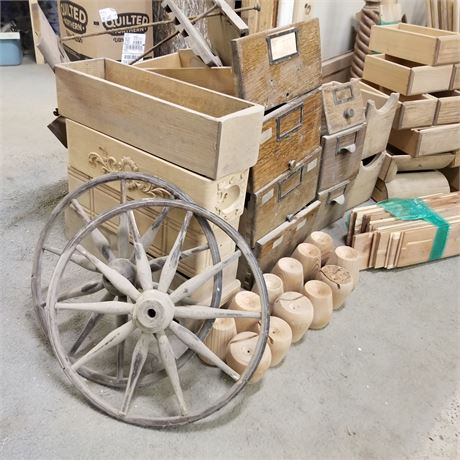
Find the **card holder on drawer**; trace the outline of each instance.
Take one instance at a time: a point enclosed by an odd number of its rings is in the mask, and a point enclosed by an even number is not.
[[[304,106],[303,102],[297,106],[291,109],[290,111],[283,114],[276,119],[276,133],[277,141],[280,141],[297,131],[302,127],[304,119]]]
[[[281,32],[270,35],[266,37],[268,50],[269,61],[271,65],[279,63],[289,59],[299,54],[298,47],[298,31],[295,27]]]

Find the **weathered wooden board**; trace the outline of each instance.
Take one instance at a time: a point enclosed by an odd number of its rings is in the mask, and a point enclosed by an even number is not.
[[[192,50],[187,48],[185,49],[180,49],[176,52],[161,56],[137,62],[132,66],[142,68],[161,68],[172,69],[192,67],[194,68],[199,67],[208,67],[199,57],[194,54]]]
[[[292,25],[254,34],[232,41],[233,57],[233,68],[235,81],[236,95],[243,99],[264,105],[266,110],[273,108],[318,87],[321,82],[321,59],[319,29],[319,22],[317,18]]]
[[[336,57],[322,61],[322,83],[324,84],[333,81],[340,82],[344,83],[350,81],[351,69],[351,64],[353,56],[353,51],[351,51]]]
[[[325,117],[325,121],[327,126],[327,134],[334,134],[340,131],[360,124],[365,121],[365,116],[362,104],[362,97],[360,91],[358,79],[353,79],[347,83],[332,82],[322,85],[322,89],[323,109]]]
[[[248,191],[254,193],[270,183],[282,174],[288,171],[315,151],[320,146],[321,96],[319,90],[315,90],[267,113],[264,117],[258,161],[250,170]]]
[[[452,64],[433,67],[420,64],[387,55],[378,54],[376,55],[367,55],[365,61],[363,79],[404,95],[408,96],[440,91],[444,91],[448,90],[451,82],[453,68]]]
[[[296,246],[305,240],[311,232],[320,204],[318,201],[314,201],[305,208],[292,217],[290,221],[285,222],[257,241],[253,249],[253,252],[263,272],[270,272],[273,267],[280,258],[291,255]],[[244,289],[251,289],[253,282],[253,277],[245,260],[241,259],[238,269],[238,277]]]
[[[446,30],[442,30],[403,23],[399,23],[395,25],[377,26],[372,27],[369,45],[370,50],[431,66],[456,63],[460,61],[460,34]]]
[[[367,124],[363,124],[353,127],[335,134],[322,137],[322,151],[320,177],[318,185],[318,191],[324,191],[346,180],[354,177],[358,172],[361,160],[365,133]]]
[[[409,130],[392,130],[389,140],[390,144],[396,147],[400,150],[414,157],[452,151],[460,148],[460,123],[444,125],[427,128],[416,128]]]
[[[251,34],[267,30],[276,27],[277,10],[278,0],[266,0],[257,3],[260,7],[259,11],[255,10],[245,11],[241,13],[241,17],[248,25]],[[255,4],[253,0],[241,0],[241,7],[251,7]]]
[[[306,205],[314,199],[320,166],[321,149],[319,147],[315,153],[297,165],[293,170],[283,174],[273,182],[257,192],[248,194],[243,214],[241,217],[239,231],[253,248],[257,240],[258,240],[291,217]]]
[[[246,169],[254,164],[257,160],[263,113],[262,106],[137,68],[106,59],[97,59],[56,66],[56,73],[58,105],[61,115],[95,129],[183,167],[213,179]]]

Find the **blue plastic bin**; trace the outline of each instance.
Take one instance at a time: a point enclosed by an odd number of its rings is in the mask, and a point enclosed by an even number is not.
[[[20,36],[20,32],[0,32],[0,66],[20,65],[22,63],[22,59],[23,55],[22,50]]]

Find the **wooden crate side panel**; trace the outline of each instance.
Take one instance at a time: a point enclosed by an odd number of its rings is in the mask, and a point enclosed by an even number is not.
[[[277,106],[320,86],[321,70],[319,31],[319,23],[317,18],[267,32],[261,32],[232,41],[233,57],[233,65],[236,93],[240,98],[264,105],[266,110]],[[279,33],[285,33],[285,37],[298,37],[288,42],[286,58],[275,59],[279,55],[274,55],[271,64],[269,44],[278,38]],[[290,52],[296,53],[289,57]]]
[[[460,91],[451,91],[441,95],[437,94],[437,105],[436,112],[434,118],[434,124],[438,125],[456,123],[460,122]]]
[[[258,161],[251,169],[248,190],[252,192],[256,192],[289,169],[292,161],[296,163],[302,160],[315,150],[320,145],[321,96],[318,90],[293,101],[265,116],[263,126]]]
[[[449,89],[453,90],[456,89],[460,89],[460,63],[453,65],[452,75],[451,80],[449,87]]]
[[[460,125],[458,122],[457,124],[453,124],[419,130],[420,139],[418,151],[415,154],[422,155],[426,155],[450,151],[460,148]]]
[[[435,65],[458,63],[460,60],[460,35],[458,34],[455,36],[438,37],[439,46],[438,44],[438,58]]]
[[[444,91],[449,89],[453,69],[452,65],[444,65],[435,67],[425,66],[413,67],[411,70],[412,73],[411,78],[411,82],[408,94],[412,95],[440,91]]]
[[[400,101],[401,106],[399,112],[395,116],[395,120],[393,126],[396,129],[407,129],[425,126],[430,126],[433,124],[437,103],[436,99],[427,97],[427,95],[419,95],[419,99],[403,101]]]

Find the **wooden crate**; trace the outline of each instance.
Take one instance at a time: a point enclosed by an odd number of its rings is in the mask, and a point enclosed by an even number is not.
[[[297,163],[303,160],[315,151],[320,145],[321,95],[318,90],[314,90],[266,114],[264,118],[258,162],[250,169],[248,191],[254,193],[270,183],[282,174],[288,171]]]
[[[431,95],[437,98],[437,106],[434,118],[433,125],[438,125],[456,123],[460,122],[460,91],[456,90],[433,94]]]
[[[59,111],[61,115],[90,127],[204,176],[215,179],[244,170],[253,165],[257,159],[264,107],[183,82],[106,59],[95,59],[56,66],[56,75]]]
[[[321,60],[319,26],[318,18],[291,25],[257,33],[232,41],[233,57],[233,68],[235,80],[236,95],[243,99],[264,105],[266,110],[273,108],[318,87],[321,82]]]
[[[245,209],[240,220],[239,231],[252,247],[263,236],[268,233],[291,217],[315,198],[315,194],[319,173],[321,149],[319,148],[305,160],[297,165],[293,170],[283,174],[269,185],[258,191],[247,195]]]
[[[253,249],[253,253],[257,259],[260,267],[263,272],[270,272],[273,267],[280,258],[290,256],[298,244],[304,242],[311,232],[320,205],[319,201],[315,201],[292,217],[290,221],[286,221],[263,237],[256,241]],[[241,282],[244,289],[251,289],[254,281],[253,277],[245,260],[241,259],[238,268],[238,278]]]
[[[452,64],[434,67],[423,65],[391,56],[380,54],[376,55],[367,55],[365,59],[365,64],[363,74],[363,79],[404,95],[409,96],[433,92],[449,90],[453,69]]]
[[[453,70],[450,84],[449,89],[452,90],[456,89],[460,89],[460,63],[458,63],[453,65]]]
[[[324,134],[333,134],[340,131],[360,124],[365,121],[365,116],[361,101],[362,97],[360,92],[359,79],[353,79],[347,83],[332,82],[323,84],[321,88],[323,101],[324,123],[326,128]]]
[[[326,190],[346,180],[354,177],[358,172],[361,159],[364,140],[366,129],[366,123],[353,127],[335,134],[322,137],[322,151],[320,177],[318,184],[318,191]]]
[[[133,66],[135,67],[148,69],[149,68],[162,68],[167,69],[190,68],[195,68],[199,67],[204,68],[209,67],[190,49],[180,49],[176,52],[158,57],[137,62]]]
[[[427,93],[422,95],[408,96],[400,95],[393,123],[393,129],[407,129],[433,125],[437,104],[437,99]],[[363,103],[366,104],[368,100],[373,100],[378,108],[383,107],[390,98],[391,91],[381,87],[377,88],[368,82],[361,81],[360,84],[361,93],[363,97]]]
[[[389,143],[404,152],[414,157],[452,151],[460,148],[460,123],[445,125],[423,128],[417,128],[409,130],[392,130],[390,136]]]
[[[381,26],[376,26],[372,27],[369,45],[369,49],[377,52],[427,65],[434,66],[445,64],[452,64],[460,61],[460,34],[444,30],[437,29],[402,23],[393,25]]]

